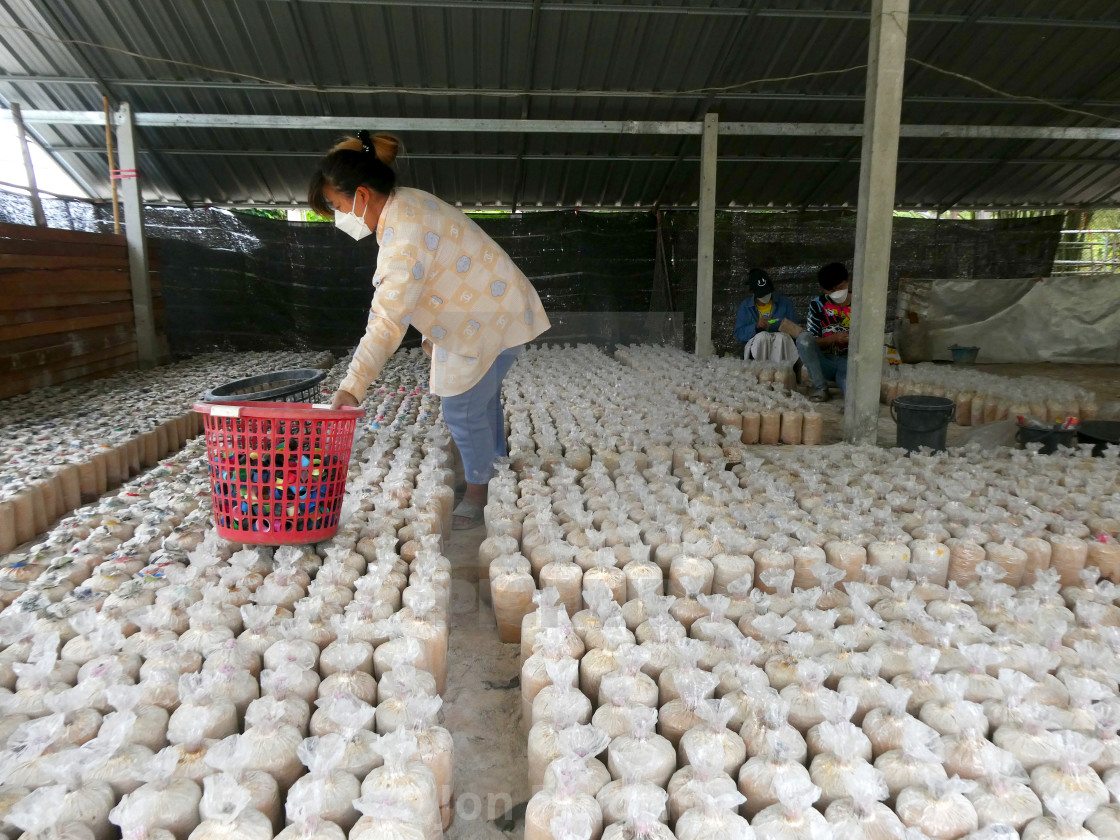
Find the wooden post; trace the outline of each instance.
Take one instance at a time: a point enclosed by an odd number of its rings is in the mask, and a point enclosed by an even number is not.
[[[143,369],[154,367],[158,360],[158,354],[146,238],[143,220],[143,206],[132,115],[129,103],[121,103],[118,113],[118,139],[125,218],[125,231],[130,271],[132,302],[137,343],[139,367]]]
[[[37,226],[46,227],[46,221],[38,190],[24,124],[22,117],[20,104],[12,101],[9,105],[13,121],[16,127],[25,167],[34,219]]]

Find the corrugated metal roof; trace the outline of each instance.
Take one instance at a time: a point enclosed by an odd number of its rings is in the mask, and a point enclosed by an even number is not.
[[[593,3],[558,0],[50,0],[0,1],[0,101],[20,101],[26,109],[100,110],[103,92],[141,112],[322,116],[365,115],[369,128],[381,117],[639,120],[698,120],[709,110],[725,121],[860,123],[870,3],[865,0],[739,0]],[[1110,0],[911,0],[908,56],[941,69],[908,64],[903,112],[904,123],[989,125],[1120,126],[1120,6]],[[646,207],[691,205],[698,197],[699,137],[660,136],[467,134],[412,132],[406,135],[405,181],[465,205]],[[896,200],[900,206],[1104,206],[1120,204],[1120,143],[1097,141],[902,139]],[[331,143],[334,131],[138,128],[148,200],[196,203],[302,203],[311,162]],[[722,206],[853,206],[858,188],[858,138],[722,137],[718,201]],[[109,193],[101,129],[38,125],[34,133],[99,197]],[[1041,104],[1036,98],[1092,113],[1086,116]],[[742,81],[795,77],[742,88]]]

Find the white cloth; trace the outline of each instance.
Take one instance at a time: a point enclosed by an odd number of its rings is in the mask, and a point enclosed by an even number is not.
[[[798,360],[798,354],[794,340],[783,332],[759,332],[746,345],[744,351],[744,359],[769,360],[792,365]]]

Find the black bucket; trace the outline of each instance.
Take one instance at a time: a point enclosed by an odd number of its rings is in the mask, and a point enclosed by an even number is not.
[[[1120,421],[1104,421],[1093,420],[1082,422],[1077,430],[1077,438],[1080,443],[1094,444],[1093,455],[1097,457],[1102,457],[1106,446],[1110,444],[1120,445]]]
[[[923,396],[901,396],[894,399],[891,404],[891,415],[897,425],[896,445],[912,453],[922,447],[937,451],[945,451],[948,425],[955,413],[955,401],[943,397]]]
[[[1016,441],[1024,445],[1028,443],[1042,443],[1041,454],[1052,454],[1056,452],[1058,447],[1075,447],[1077,434],[1075,429],[1062,429],[1058,428],[1040,429],[1020,425],[1016,434]]]

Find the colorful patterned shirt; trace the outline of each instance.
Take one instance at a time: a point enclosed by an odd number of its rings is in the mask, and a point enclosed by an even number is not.
[[[389,356],[398,348],[410,324],[433,342],[430,388],[438,397],[462,394],[478,382],[503,350],[527,343],[551,326],[534,288],[501,247],[460,211],[422,190],[398,188],[392,193],[382,211],[375,233],[380,248],[373,283],[375,290],[367,327],[340,387],[361,400]]]
[[[835,303],[827,295],[823,294],[810,301],[806,322],[807,331],[814,336],[820,337],[839,332],[850,332],[851,307],[850,303],[840,304]],[[844,355],[847,351],[847,347],[837,347],[832,351]]]

